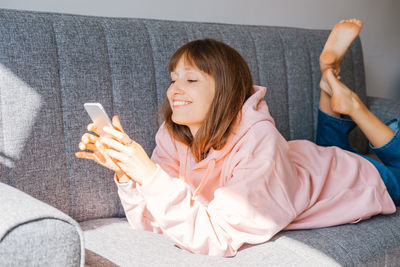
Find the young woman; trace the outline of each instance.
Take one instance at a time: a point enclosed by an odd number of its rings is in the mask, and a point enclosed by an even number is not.
[[[380,213],[387,214],[395,212],[394,201],[399,201],[400,159],[399,123],[397,119],[390,121],[389,127],[372,115],[355,94],[337,79],[341,61],[348,47],[360,31],[361,21],[349,20],[338,23],[330,35],[321,55],[322,87],[318,129],[318,145],[306,140],[286,141],[278,131],[269,113],[267,104],[262,99],[266,92],[266,88],[254,86],[248,66],[238,52],[224,43],[208,39],[194,41],[186,44],[176,51],[169,63],[171,81],[164,110],[165,120],[156,135],[156,146],[150,159],[140,145],[134,141],[124,132],[117,116],[112,119],[116,129],[104,128],[113,138],[98,137],[85,132],[80,143],[80,149],[88,149],[94,152],[77,152],[76,157],[91,159],[116,172],[115,179],[127,219],[133,228],[165,234],[181,248],[194,253],[225,256],[234,256],[244,243],[256,244],[267,241],[282,229],[302,229],[354,223]],[[356,123],[364,131],[384,165],[350,151],[346,134]],[[88,131],[97,132],[93,124],[89,124]]]

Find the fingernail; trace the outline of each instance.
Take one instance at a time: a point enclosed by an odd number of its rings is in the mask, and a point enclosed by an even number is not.
[[[82,142],[81,144],[80,142],[79,147],[81,150],[85,150],[85,146]]]

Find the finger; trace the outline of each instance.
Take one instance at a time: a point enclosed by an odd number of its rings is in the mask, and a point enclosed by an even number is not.
[[[96,146],[94,144],[90,143],[86,144],[82,142],[79,143],[79,148],[82,150],[90,150],[94,152],[96,150]]]
[[[119,119],[119,116],[115,115],[112,119],[112,123],[115,128],[124,133],[125,133],[125,132]]]
[[[137,148],[135,147],[140,146],[140,144],[131,139],[127,145],[126,146]]]
[[[99,158],[99,154],[88,152],[76,152],[75,155],[78,158],[89,159],[95,161],[97,163],[104,163],[105,161],[105,159],[101,154]]]
[[[123,144],[127,144],[130,143],[131,140],[128,135],[113,128],[107,126],[103,128],[104,131],[112,136],[121,143]]]
[[[81,142],[79,145],[79,148],[82,150],[89,150],[93,151],[97,149],[96,148],[93,144],[85,144]]]
[[[95,133],[98,135],[100,135],[97,129],[97,128],[94,123],[90,123],[87,127],[87,130]]]
[[[81,139],[84,144],[93,143],[95,143],[98,139],[98,137],[88,133],[85,133],[82,137]]]
[[[115,161],[116,160],[122,162],[127,162],[127,160],[126,156],[122,153],[119,152],[112,149],[105,149],[105,153],[112,159]]]
[[[85,150],[86,148],[86,144],[85,144],[81,142],[79,144],[79,149],[81,150]]]
[[[120,131],[117,130],[111,127],[105,126],[103,129],[103,131],[111,135],[117,139],[119,140],[123,138],[124,138],[125,134]]]
[[[101,163],[105,163],[106,161],[106,160],[104,156],[100,150],[99,150],[95,144],[86,144],[85,147],[85,149],[92,151],[93,153],[90,154],[94,154]],[[83,148],[82,150],[84,150]]]
[[[108,157],[108,153],[107,155],[106,150],[109,147],[107,147],[102,143],[98,140],[95,144],[94,146],[95,146],[102,156],[103,155],[104,157]]]
[[[105,148],[103,144],[98,140],[95,144],[95,147],[103,154],[105,154]]]
[[[107,145],[108,147],[113,149],[119,152],[127,153],[128,152],[128,148],[124,145],[117,141],[113,139],[105,137],[103,137],[98,140],[103,144]]]
[[[121,162],[117,162],[116,164],[122,171],[126,172],[128,169],[126,164]]]
[[[94,153],[86,152],[76,152],[75,155],[78,158],[88,159],[95,160],[95,158],[93,154]]]
[[[94,145],[90,145],[93,146],[93,152],[94,154],[101,163],[105,163],[106,161],[106,159],[102,153],[99,149],[95,149],[98,148]]]

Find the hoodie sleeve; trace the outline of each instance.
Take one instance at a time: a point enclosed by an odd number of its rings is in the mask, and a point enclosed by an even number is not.
[[[259,127],[253,127],[246,135],[242,145],[233,157],[231,179],[223,186],[214,192],[214,198],[207,207],[193,199],[191,190],[185,182],[169,173],[163,168],[170,165],[159,165],[155,175],[141,186],[137,186],[145,201],[148,209],[157,222],[163,233],[176,243],[181,248],[194,253],[222,256],[234,256],[240,247],[245,243],[255,244],[267,241],[291,222],[296,216],[292,196],[299,185],[294,168],[287,163],[288,155],[287,143],[271,123],[265,123]],[[278,166],[284,161],[287,166]]]
[[[157,233],[163,233],[157,222],[147,208],[146,203],[143,197],[137,189],[137,184],[131,180],[126,183],[119,183],[114,175],[114,180],[118,188],[118,193],[128,221],[133,228],[142,230],[151,231]],[[152,159],[154,162],[159,164],[172,175],[177,176],[179,168],[179,162],[176,157],[177,153],[174,143],[169,136],[168,132],[164,124],[160,128],[156,135],[156,141],[157,145],[153,152]],[[148,177],[149,181],[154,178]]]
[[[137,189],[137,184],[131,180],[126,183],[119,183],[114,175],[114,180],[118,188],[118,193],[128,221],[134,229],[150,231],[157,233],[162,233],[162,232],[157,223],[151,214],[146,207],[146,204],[144,199]]]

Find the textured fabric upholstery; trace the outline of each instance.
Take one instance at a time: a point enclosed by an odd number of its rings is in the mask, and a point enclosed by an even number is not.
[[[80,266],[84,261],[84,243],[82,231],[79,225],[70,217],[58,210],[36,199],[17,189],[3,183],[0,183],[0,261],[0,266]]]
[[[276,236],[269,242],[254,246],[248,245],[243,247],[235,257],[231,258],[212,257],[188,253],[172,245],[165,236],[143,231],[132,230],[125,219],[103,219],[88,221],[81,224],[85,234],[87,263],[100,263],[95,266],[225,266],[398,266],[398,260],[391,255],[393,247],[397,245],[400,238],[399,226],[400,220],[399,211],[397,215],[379,216],[372,220],[363,221],[356,225],[352,224],[340,226],[302,231],[290,231],[282,232]],[[391,224],[386,224],[389,219]]]
[[[271,242],[245,248],[234,258],[228,259],[189,254],[176,248],[164,237],[152,233],[132,230],[127,223],[112,179],[113,173],[90,161],[75,158],[79,142],[90,120],[83,107],[84,102],[101,102],[110,115],[118,115],[127,133],[151,154],[155,145],[154,136],[163,118],[157,113],[162,104],[170,79],[167,69],[168,60],[175,50],[188,41],[201,38],[213,38],[224,41],[239,51],[249,64],[255,84],[266,86],[268,90],[265,98],[278,129],[287,140],[304,139],[314,141],[320,92],[319,85],[320,76],[318,58],[330,31],[280,27],[168,21],[144,19],[93,17],[0,9],[0,265],[25,265],[30,254],[41,265],[71,266],[83,264],[84,247],[79,226],[69,216],[80,222],[85,231],[86,247],[86,262],[88,266],[152,266],[204,266],[283,265],[306,266],[346,265],[396,266],[400,259],[399,214],[377,217],[359,224],[312,230],[282,232]],[[357,38],[344,58],[342,66],[342,80],[366,102],[366,93],[361,40]],[[399,115],[399,103],[369,98],[371,109],[384,119]],[[351,142],[362,153],[368,152],[367,141],[357,127],[351,134]],[[52,261],[47,255],[64,251]],[[12,187],[20,189],[38,200],[29,197]],[[50,209],[38,199],[58,209]],[[20,256],[16,249],[23,245]]]
[[[384,121],[387,121],[395,117],[400,118],[400,99],[394,100],[396,99],[389,100],[376,97],[368,97],[368,105],[371,111],[379,118]]]
[[[79,221],[104,217],[123,216],[111,173],[91,162],[74,158],[81,135],[90,121],[83,108],[84,102],[101,102],[110,115],[118,114],[127,132],[151,154],[155,145],[154,137],[161,120],[157,113],[162,104],[170,79],[167,70],[168,59],[178,47],[190,40],[209,37],[225,41],[239,51],[249,64],[255,83],[268,88],[266,99],[278,128],[285,138],[314,140],[320,89],[318,85],[320,80],[318,58],[329,31],[277,27],[234,25],[211,23],[179,22],[139,19],[93,17],[1,10],[0,15],[0,33],[2,37],[0,52],[1,127],[0,138],[1,156],[6,163],[1,166],[4,173],[2,180],[60,209]],[[366,99],[360,39],[356,39],[343,63],[343,81],[356,91],[362,99]],[[362,151],[367,149],[365,139],[357,135],[354,139]],[[58,194],[47,194],[51,191]]]
[[[1,266],[80,266],[83,259],[81,256],[80,237],[76,231],[76,227],[59,220],[51,219],[42,219],[23,224],[8,234],[0,243],[0,260]]]

